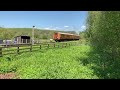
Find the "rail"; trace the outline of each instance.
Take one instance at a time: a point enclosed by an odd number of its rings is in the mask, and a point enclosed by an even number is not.
[[[8,45],[4,44],[0,44],[0,57],[2,57],[4,55],[17,54],[25,52],[29,52],[36,51],[35,49],[37,48],[37,50],[42,49],[58,48],[62,48],[71,46],[78,45],[78,43],[76,42],[61,42],[59,43],[37,43],[33,45],[31,43],[27,43],[26,45],[26,43],[24,44],[20,43],[22,44],[14,44]],[[28,51],[23,51],[26,50]],[[23,52],[20,52],[21,51]]]

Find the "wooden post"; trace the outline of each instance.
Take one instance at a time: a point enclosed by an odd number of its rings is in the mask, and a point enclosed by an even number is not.
[[[19,46],[17,46],[17,54],[19,54]]]
[[[30,46],[30,52],[32,52],[32,43]]]
[[[66,46],[67,48],[67,44],[66,42]]]
[[[0,57],[2,57],[2,48],[0,48]]]
[[[40,48],[41,50],[41,46],[40,44]]]
[[[55,44],[54,42],[54,46],[55,48]]]
[[[48,43],[48,47],[49,49],[49,45]]]

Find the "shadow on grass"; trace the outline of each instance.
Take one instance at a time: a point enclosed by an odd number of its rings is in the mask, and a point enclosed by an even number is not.
[[[88,66],[89,64],[89,67],[93,70],[95,75],[96,75],[101,79],[120,79],[120,60],[118,59],[113,60],[112,58],[113,57],[106,53],[99,53],[95,51],[91,51],[85,54],[88,56],[83,58],[79,57],[75,60],[79,61],[80,64],[83,64],[83,66]]]

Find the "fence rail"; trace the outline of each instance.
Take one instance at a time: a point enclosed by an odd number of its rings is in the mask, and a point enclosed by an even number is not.
[[[27,44],[29,43],[21,44],[14,44],[8,45],[4,44],[0,44],[0,57],[4,55],[17,54],[22,53],[19,51],[24,50],[29,50],[27,51],[21,51],[24,52],[28,52],[37,51],[33,49],[38,48],[37,50],[45,48],[49,49],[50,48],[60,48],[61,47],[62,48],[71,46],[78,45],[78,43],[76,42],[62,42],[60,43],[37,43],[33,45],[31,43]],[[7,52],[9,53],[4,53]]]

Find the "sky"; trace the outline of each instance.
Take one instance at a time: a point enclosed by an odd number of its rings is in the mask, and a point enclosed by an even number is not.
[[[10,28],[32,28],[33,24],[36,28],[41,29],[47,29],[58,30],[69,31],[73,31],[73,30],[77,32],[77,31],[81,31],[85,30],[86,26],[85,25],[86,21],[85,23],[87,16],[87,11],[0,11],[0,25],[1,27]]]

